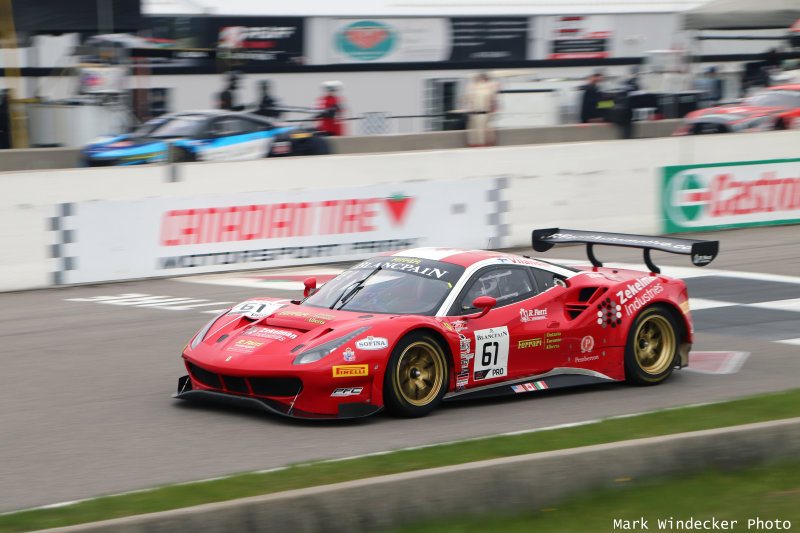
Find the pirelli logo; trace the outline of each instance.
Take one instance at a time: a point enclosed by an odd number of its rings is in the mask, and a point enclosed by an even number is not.
[[[518,349],[522,349],[538,347],[542,345],[542,338],[532,338],[534,339],[522,340],[518,341]]]
[[[353,365],[333,366],[333,377],[349,377],[368,376],[368,364],[362,364],[360,365]]]

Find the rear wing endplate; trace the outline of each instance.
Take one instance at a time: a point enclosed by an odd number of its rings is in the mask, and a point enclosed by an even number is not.
[[[644,250],[644,261],[651,272],[660,273],[660,268],[652,262],[650,250],[659,250],[677,254],[690,255],[693,264],[697,266],[704,266],[710,263],[716,257],[719,247],[719,241],[696,240],[679,238],[630,234],[586,231],[556,228],[534,229],[532,235],[532,248],[538,252],[545,252],[557,244],[568,243],[586,243],[587,255],[592,265],[596,267],[604,266],[595,256],[593,250],[593,245],[597,244],[640,248]]]

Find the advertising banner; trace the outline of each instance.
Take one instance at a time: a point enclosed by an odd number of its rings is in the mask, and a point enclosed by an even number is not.
[[[467,18],[450,18],[452,47],[449,61],[510,61],[525,60],[529,37],[528,30],[529,26],[527,17],[510,17],[486,18],[471,17]]]
[[[51,223],[61,237],[52,254],[62,266],[54,278],[63,284],[176,275],[361,259],[386,251],[423,246],[483,248],[499,233],[501,199],[496,179],[477,178],[455,182],[435,182],[381,185],[323,190],[289,191],[123,201],[78,202],[60,206]]]
[[[795,223],[800,222],[800,159],[742,162],[686,166],[669,166],[662,169],[661,207],[666,233],[740,227]]]
[[[217,59],[241,62],[304,63],[303,41],[303,19],[298,17],[269,18],[247,17],[211,17],[206,22],[207,39],[216,45]]]
[[[593,15],[591,16],[571,16],[545,17],[545,30],[549,44],[546,59],[594,59],[611,57],[611,40],[613,36],[613,16]]]
[[[524,60],[527,54],[529,19],[525,17],[459,17],[455,18],[400,18],[372,19],[340,18],[327,21],[327,29],[325,53],[322,58],[314,58],[316,64],[357,63],[426,62],[453,61],[501,61]]]
[[[79,94],[116,94],[121,93],[125,89],[127,72],[125,68],[119,67],[80,67],[78,70]]]
[[[154,69],[182,67],[206,68],[213,72],[219,71],[217,60],[224,61],[229,68],[250,63],[285,64],[305,64],[304,37],[304,19],[300,17],[278,17],[206,16],[200,17],[158,17],[148,18],[146,31],[151,37],[119,33],[94,35],[89,37],[82,47],[82,62],[96,62],[109,50],[118,51],[125,49],[124,57],[136,58],[138,64]]]
[[[322,62],[330,64],[345,63],[429,62],[446,60],[450,53],[449,27],[447,18],[401,18],[379,19],[338,18],[327,21],[327,55]]]

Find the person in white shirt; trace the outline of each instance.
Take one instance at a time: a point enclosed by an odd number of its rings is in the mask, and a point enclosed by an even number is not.
[[[489,78],[488,74],[481,72],[476,79],[468,85],[463,97],[462,107],[468,115],[467,120],[467,142],[470,147],[481,146],[490,146],[496,144],[496,133],[491,124],[493,115],[497,110],[498,85]]]

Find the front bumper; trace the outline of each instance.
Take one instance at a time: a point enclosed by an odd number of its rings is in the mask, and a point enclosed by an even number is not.
[[[203,389],[193,389],[191,379],[188,374],[179,378],[177,393],[172,394],[172,398],[194,401],[205,401],[213,403],[232,405],[240,407],[262,410],[285,417],[297,419],[348,419],[368,417],[379,412],[384,408],[369,403],[359,402],[342,403],[338,405],[338,413],[334,414],[316,413],[306,411],[294,407],[294,402],[288,404],[275,400]]]

